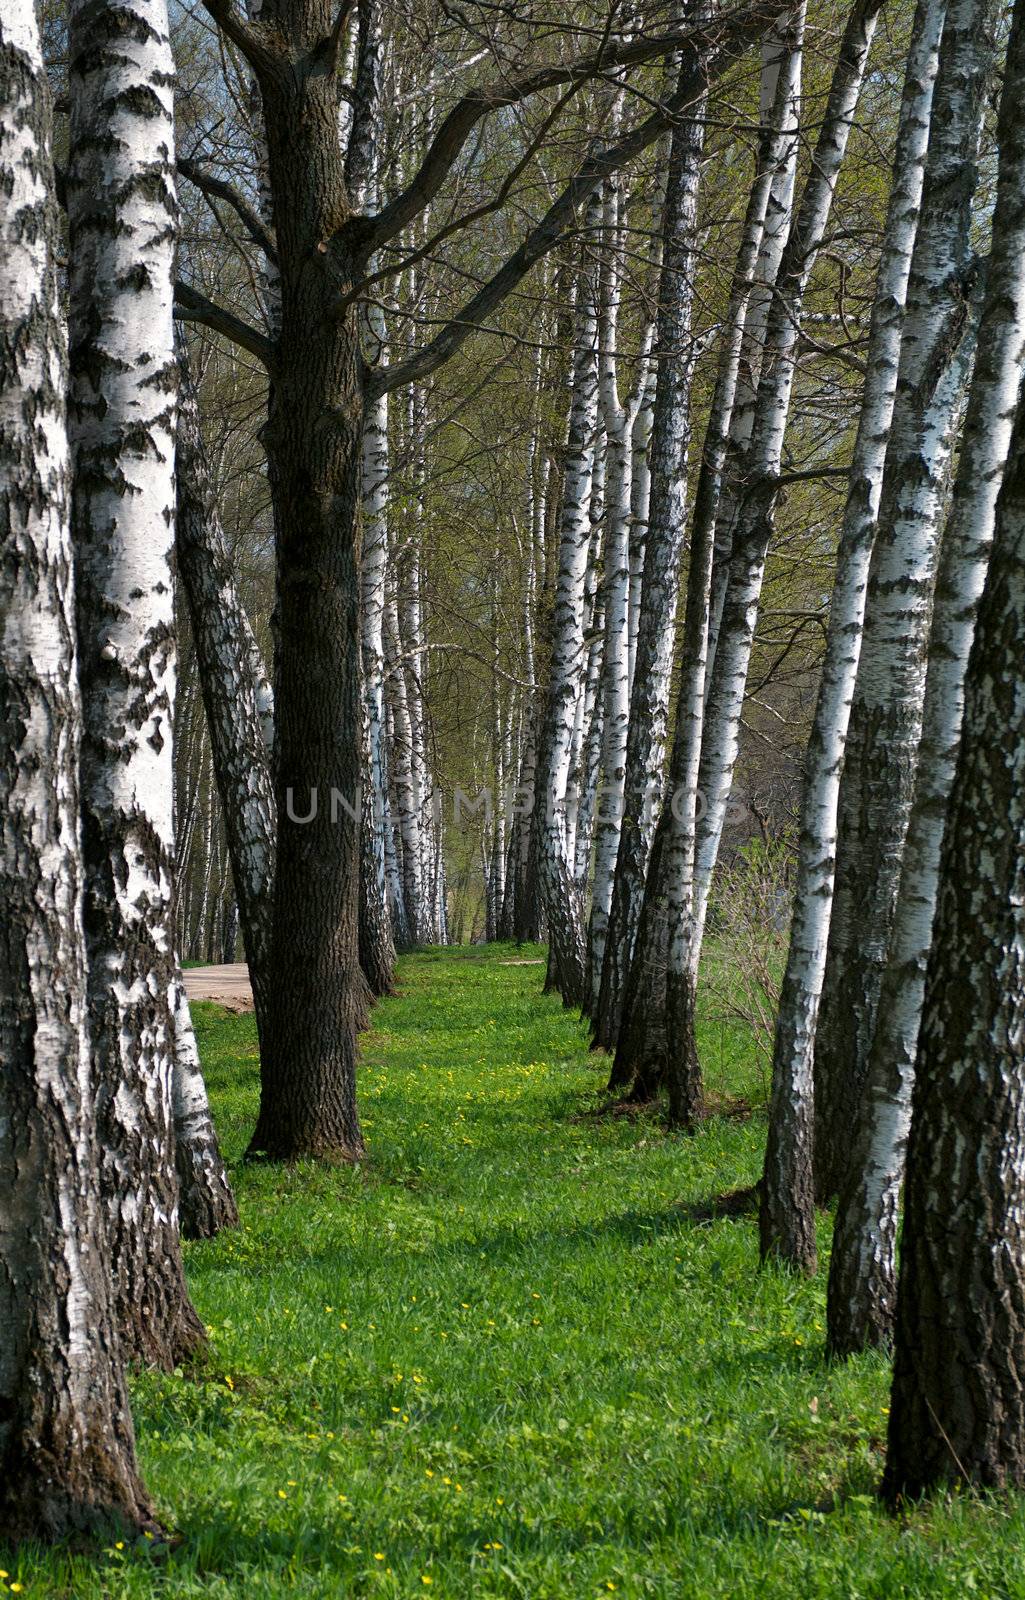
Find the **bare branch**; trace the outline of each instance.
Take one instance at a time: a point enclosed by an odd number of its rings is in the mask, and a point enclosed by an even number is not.
[[[175,285],[175,314],[179,319],[203,324],[256,357],[269,372],[274,371],[275,353],[273,342],[245,320],[210,300],[191,285],[180,281]]]
[[[179,156],[177,163],[178,171],[206,195],[222,200],[234,210],[252,240],[270,260],[276,262],[277,257],[275,242],[257,214],[231,184],[204,171],[200,163],[192,159]]]
[[[368,401],[408,382],[421,380],[447,361],[528,273],[531,267],[558,244],[582,205],[604,179],[634,159],[700,99],[710,81],[720,76],[764,28],[767,13],[764,4],[732,13],[732,21],[720,30],[715,55],[707,56],[703,48],[705,36],[693,31],[686,36],[687,48],[677,90],[659,108],[616,143],[590,156],[515,252],[423,349],[401,362],[374,370],[367,383]]]
[[[421,212],[435,198],[477,124],[491,112],[518,103],[546,89],[588,80],[620,67],[640,64],[679,51],[714,48],[739,25],[748,37],[762,31],[785,7],[785,0],[761,0],[757,5],[734,8],[696,26],[607,42],[598,51],[564,62],[530,68],[505,80],[485,84],[465,94],[446,115],[411,183],[372,219],[356,218],[349,224],[364,259],[375,253]]]
[[[203,0],[204,7],[218,27],[236,46],[257,74],[275,69],[284,58],[284,47],[279,35],[271,32],[265,24],[249,21],[243,17],[231,0]]]

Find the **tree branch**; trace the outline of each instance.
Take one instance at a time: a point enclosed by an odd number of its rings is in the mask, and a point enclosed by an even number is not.
[[[242,16],[231,0],[203,0],[204,7],[218,27],[237,47],[255,72],[272,70],[280,64],[285,54],[280,36],[271,33],[265,24],[249,21]]]
[[[174,304],[175,314],[180,320],[191,321],[205,325],[255,356],[269,372],[273,372],[275,364],[275,350],[272,341],[246,321],[210,300],[191,285],[180,281],[175,284]]]
[[[686,51],[693,59],[683,65],[677,90],[659,108],[616,143],[588,158],[523,242],[495,274],[423,349],[403,361],[375,369],[367,381],[367,402],[406,383],[421,380],[447,361],[525,276],[532,266],[558,244],[581,206],[603,180],[635,158],[676,121],[700,98],[709,83],[724,72],[764,28],[767,12],[764,3],[723,19],[715,55],[706,57],[702,48],[706,35],[693,31],[686,36]],[[777,11],[784,10],[787,0],[777,0]]]
[[[571,61],[530,68],[501,82],[488,83],[466,93],[446,115],[411,183],[373,218],[354,218],[349,225],[364,260],[375,253],[421,212],[437,194],[477,124],[491,112],[516,104],[543,90],[593,78],[620,67],[641,64],[679,50],[714,47],[739,26],[750,36],[761,31],[786,8],[786,0],[762,0],[754,5],[736,8],[692,27],[608,42],[599,50]]]
[[[223,200],[234,210],[252,240],[270,260],[276,263],[277,257],[275,242],[257,214],[230,183],[204,172],[200,163],[192,159],[179,156],[177,162],[178,171],[206,195]]]

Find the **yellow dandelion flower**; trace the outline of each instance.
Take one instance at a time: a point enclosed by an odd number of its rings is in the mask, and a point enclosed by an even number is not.
[[[430,1586],[433,1582],[433,1579],[427,1574],[421,1574],[421,1580],[422,1584]]]
[[[286,1491],[279,1489],[277,1493],[278,1498],[282,1500],[287,1500],[288,1497]]]

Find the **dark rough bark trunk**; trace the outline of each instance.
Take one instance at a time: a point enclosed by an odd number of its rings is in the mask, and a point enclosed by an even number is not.
[[[355,1095],[355,1034],[364,1002],[358,948],[360,737],[359,527],[363,441],[362,360],[355,307],[337,310],[348,270],[342,249],[334,250],[330,272],[323,246],[346,217],[348,206],[338,134],[336,89],[331,75],[282,65],[264,72],[261,80],[281,282],[281,327],[267,435],[277,522],[276,794],[278,821],[271,963],[275,978],[262,1045],[260,1114],[250,1150],[279,1160],[313,1156],[358,1160],[364,1152]],[[301,60],[332,28],[328,5],[312,2],[301,7],[267,4],[263,13]]]
[[[58,236],[50,144],[50,103],[32,0],[16,0],[5,8],[0,49],[0,460],[0,782],[0,1304],[0,1535],[6,1541],[51,1539],[156,1526],[139,1476],[110,1283],[87,1037],[78,776],[81,711],[77,682],[68,513],[69,474],[64,412],[67,360],[54,257]]]
[[[181,1259],[171,1084],[173,1075],[174,876],[172,722],[176,664],[172,599],[174,351],[171,312],[176,205],[173,178],[172,59],[163,6],[75,0],[70,9],[71,146],[67,184],[70,233],[71,439],[74,473],[73,525],[84,732],[81,763],[89,1017],[114,1294],[126,1358],[171,1369],[204,1342],[203,1329],[189,1301]]]
[[[1025,1050],[1025,720],[1020,667],[1025,652],[1025,405],[1020,405],[998,516],[995,543],[966,681],[964,730],[941,859],[939,891],[916,1066],[896,1326],[895,1363],[884,1492],[891,1503],[953,1480],[988,1487],[1025,1484]]]

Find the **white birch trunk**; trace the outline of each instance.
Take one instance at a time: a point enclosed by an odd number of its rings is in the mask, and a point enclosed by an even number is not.
[[[0,455],[4,463],[0,492],[0,891],[4,930],[0,945],[0,1329],[0,1523],[7,1539],[52,1539],[118,1524],[154,1527],[135,1463],[134,1440],[110,1284],[88,1040],[78,765],[81,731],[68,518],[69,468],[65,414],[67,356],[55,257],[59,237],[51,153],[50,100],[33,0],[6,0],[0,20]]]
[[[729,418],[728,467],[723,480],[717,510],[716,537],[709,625],[708,668],[712,666],[729,582],[729,564],[736,520],[748,471],[748,455],[753,435],[758,392],[774,292],[791,225],[800,141],[803,46],[807,7],[803,2],[773,26],[763,46],[760,82],[760,123],[779,129],[771,147],[774,160],[754,276],[744,321],[742,350],[733,406]],[[710,688],[710,671],[706,671],[706,694]]]
[[[620,991],[613,963],[606,959],[599,1019],[605,1018],[616,1050],[609,1088],[630,1089],[640,1101],[653,1097],[667,1073],[666,972],[670,895],[676,898],[679,916],[693,916],[695,859],[698,819],[698,777],[715,602],[714,564],[721,492],[729,451],[731,420],[746,346],[745,331],[749,300],[762,258],[761,245],[768,203],[792,136],[788,129],[791,84],[785,76],[779,80],[747,206],[720,347],[715,386],[703,446],[692,521],[682,657],[686,664],[678,702],[669,783],[672,805],[663,808],[653,839],[642,896],[636,883],[636,854],[619,853],[617,897],[627,929],[631,897],[637,896],[637,928],[622,989],[621,1017],[613,1009]],[[700,1098],[700,1074],[695,1051],[678,1076],[679,1089],[685,1089],[689,1073],[693,1104]],[[668,469],[660,493],[672,494],[674,480]],[[631,718],[631,731],[641,737],[645,719]],[[622,948],[619,937],[609,942],[608,953],[613,956]],[[684,1114],[687,1095],[677,1095]],[[668,677],[672,653],[663,662]],[[656,487],[664,474],[655,472]]]
[[[583,594],[591,536],[589,508],[597,411],[597,306],[593,269],[586,263],[579,275],[574,325],[570,415],[560,536],[559,568],[552,625],[553,641],[546,714],[541,749],[540,797],[542,805],[541,874],[555,974],[566,1005],[581,1005],[586,991],[586,958],[582,911],[567,852],[565,821],[565,801],[583,646]],[[600,220],[600,197],[592,197],[586,220],[587,233],[592,236]]]
[[[900,883],[859,1120],[837,1214],[830,1273],[829,1342],[836,1354],[890,1340],[896,1292],[896,1234],[919,1026],[932,933],[945,820],[962,728],[965,675],[992,542],[998,496],[1010,446],[1025,353],[1025,128],[1019,112],[1025,87],[1025,26],[1020,22],[1013,32],[1005,68],[998,133],[1000,160],[992,240],[978,343],[951,509],[943,532],[929,640],[929,653],[914,796],[902,861]]]
[[[795,902],[774,1047],[774,1075],[797,1086],[810,1084],[817,1010],[825,966],[834,874],[840,777],[862,637],[869,570],[896,386],[904,308],[922,194],[931,107],[946,0],[920,0],[912,33],[895,152],[894,173],[872,313],[864,387],[839,547],[822,674],[807,754]]]
[[[616,352],[619,339],[622,241],[616,190],[610,190],[605,201],[605,247],[608,262],[602,287],[599,344],[599,401],[607,442],[606,524],[604,558],[605,628],[602,673],[603,727],[601,773],[594,829],[595,840],[592,897],[588,934],[588,1010],[594,1007],[599,993],[615,871],[624,814],[630,695],[631,590],[632,586],[631,516],[633,500],[633,428],[644,398],[648,371],[643,359],[634,394],[620,399]]]
[[[865,626],[840,787],[834,899],[815,1045],[815,1188],[819,1199],[835,1195],[846,1174],[851,1130],[856,1123],[893,917],[921,732],[929,629],[943,499],[970,349],[971,305],[977,271],[972,245],[975,162],[993,46],[988,0],[960,0],[948,6],[933,104],[924,193],[910,279],[898,379],[869,584]]]
[[[647,380],[633,428],[635,451],[637,424],[645,415],[642,478],[644,529],[643,580],[637,614],[635,658],[631,664],[622,796],[623,813],[608,891],[608,910],[600,960],[592,968],[594,1041],[610,1049],[616,1042],[651,846],[655,800],[664,762],[677,605],[686,511],[686,461],[690,437],[690,388],[693,370],[691,335],[697,208],[704,130],[700,118],[675,131],[670,144],[662,223],[662,259],[653,352],[654,395]],[[769,184],[765,184],[758,227],[762,225]]]
[[[258,646],[237,588],[202,439],[197,398],[192,383],[184,340],[178,340],[180,394],[176,465],[177,488],[176,549],[178,572],[188,607],[216,777],[259,1028],[265,1014],[271,980],[269,965],[275,836],[275,804],[269,753],[273,743],[273,700]]]
[[[176,675],[172,576],[175,364],[171,307],[176,206],[174,186],[173,67],[164,0],[73,0],[70,12],[71,150],[67,184],[71,247],[70,310],[72,388],[69,417],[75,479],[73,516],[84,727],[82,780],[91,1038],[103,1151],[102,1182],[108,1206],[114,1290],[127,1354],[171,1368],[203,1340],[202,1329],[188,1299],[181,1262],[172,1097],[174,1051],[171,988],[175,975],[173,911],[173,709]]]
[[[932,1487],[963,1483],[986,1491],[1025,1483],[1025,1394],[1020,1353],[1025,1343],[1025,1102],[1022,1071],[1025,989],[1025,713],[1021,671],[1025,648],[1025,408],[1020,408],[999,506],[994,544],[965,686],[963,735],[948,813],[916,1066],[904,1207],[888,1448],[883,1492],[890,1504],[907,1504]],[[1021,5],[1014,16],[1011,119],[1021,119]]]

